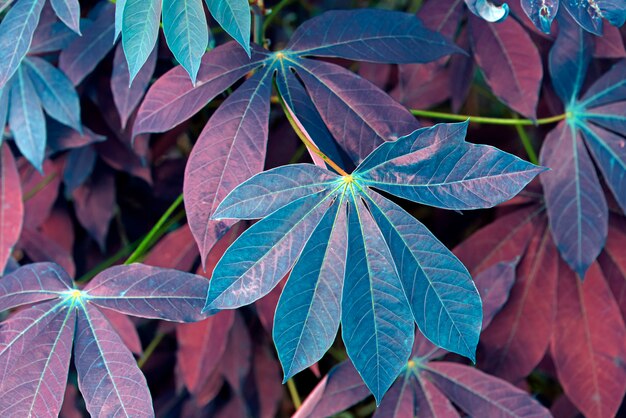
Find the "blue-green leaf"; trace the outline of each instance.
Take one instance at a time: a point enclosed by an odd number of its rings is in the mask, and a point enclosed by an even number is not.
[[[158,35],[162,4],[161,0],[128,0],[123,9],[123,19],[122,42],[127,60],[130,74],[130,83],[143,66],[153,49],[156,43]]]
[[[273,337],[284,372],[285,381],[295,374],[317,362],[326,352],[334,341],[339,327],[343,282],[346,265],[347,236],[346,223],[346,207],[344,203],[337,200],[324,216],[306,244],[284,288],[276,308],[273,330]]]
[[[80,35],[80,5],[78,0],[50,0],[50,4],[61,21],[71,29]]]
[[[457,353],[474,360],[483,316],[481,299],[468,271],[459,260],[418,221],[392,202],[375,193],[371,193],[369,197],[370,209],[374,218],[379,226],[390,249],[401,280],[404,292],[409,300],[414,317],[420,330],[427,338],[438,346]]]
[[[167,43],[174,56],[188,72],[193,84],[195,84],[202,56],[208,47],[209,37],[206,18],[201,0],[163,0],[163,29]]]
[[[250,56],[250,40],[251,14],[248,0],[206,0],[209,10],[216,21],[224,28],[227,33],[233,37],[246,51]]]
[[[385,242],[382,233],[359,196],[352,196],[350,203],[348,221],[348,245],[347,258],[349,262],[346,269],[341,318],[343,340],[350,358],[366,384],[375,397],[378,404],[407,362],[411,353],[414,335],[414,323],[409,305],[396,270],[390,251]]]
[[[20,0],[12,7],[4,18],[0,23],[0,88],[3,88],[17,70],[30,47],[34,32],[38,24],[41,13],[45,0]]]

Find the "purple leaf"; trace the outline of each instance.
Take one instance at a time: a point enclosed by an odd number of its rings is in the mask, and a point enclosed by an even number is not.
[[[423,20],[425,26],[432,30],[440,33],[449,39],[453,38],[457,32],[460,23],[464,13],[464,9],[463,0],[439,1],[430,0],[425,2],[418,12],[418,17]]]
[[[22,192],[19,175],[13,155],[8,144],[0,144],[0,254],[0,277],[4,271],[14,246],[18,240],[22,229],[24,213],[24,208],[22,200]]]
[[[44,262],[51,261],[61,266],[70,276],[74,276],[75,272],[75,265],[70,251],[62,246],[58,241],[47,236],[38,230],[25,227],[22,232],[20,243],[23,250],[33,262]]]
[[[349,361],[344,361],[332,369],[322,380],[311,393],[294,415],[293,418],[321,418],[330,416],[338,413],[361,401],[370,395],[368,388],[363,382],[360,376]]]
[[[80,148],[73,149],[68,152],[63,174],[63,180],[65,187],[65,192],[66,196],[70,196],[79,187],[92,175],[96,162],[97,156],[94,147],[88,145]]]
[[[135,135],[148,132],[164,132],[178,125],[196,113],[223,91],[251,70],[258,66],[260,61],[266,58],[266,52],[257,47],[254,48],[251,60],[236,42],[231,42],[214,49],[203,57],[195,86],[191,82],[188,74],[182,66],[175,67],[157,80],[149,89],[144,100],[140,106],[133,130]]]
[[[534,235],[518,268],[517,279],[507,303],[481,336],[482,355],[479,362],[483,370],[512,382],[516,382],[530,374],[544,356],[549,345],[556,314],[556,285],[558,257],[550,233],[545,226],[545,220],[541,220],[545,230]]]
[[[497,97],[510,107],[526,117],[535,118],[537,105],[543,74],[541,58],[537,49],[524,28],[512,18],[497,24],[487,23],[476,17],[470,16],[470,39],[475,59],[484,74],[486,82]]]
[[[114,20],[115,6],[107,2],[101,9],[95,21],[84,30],[82,36],[78,38],[62,51],[59,57],[59,67],[68,77],[74,85],[80,84],[83,79],[92,72],[101,60],[110,52],[114,45]]]
[[[103,252],[106,246],[106,239],[110,223],[114,215],[116,204],[116,192],[114,175],[109,172],[101,170],[95,173],[91,174],[87,181],[75,189],[72,193],[74,201],[74,208],[79,222],[87,231],[92,238],[96,241]]]
[[[68,373],[76,314],[73,308],[68,309],[63,306],[63,302],[50,301],[19,312],[3,323],[0,327],[0,367],[4,371],[0,385],[0,415],[5,416],[57,416],[61,408]]]
[[[158,53],[158,47],[156,47],[148,57],[147,61],[143,66],[131,84],[127,63],[124,54],[122,45],[118,44],[115,51],[111,81],[111,89],[114,101],[119,114],[122,129],[125,129],[129,118],[141,100],[152,78],[156,65]]]
[[[53,263],[37,263],[25,266],[6,276],[0,278],[0,312],[18,306],[52,299],[59,298],[61,294],[71,291],[73,287],[72,280],[61,267]]]
[[[130,351],[137,355],[141,355],[143,351],[141,341],[134,322],[126,315],[109,309],[99,308],[126,346]]]
[[[85,401],[87,409],[91,416],[111,416],[154,417],[150,393],[145,379],[132,355],[102,313],[89,303],[79,306],[75,340],[74,353],[80,391]]]
[[[91,303],[123,313],[147,318],[164,319],[179,322],[187,322],[196,321],[203,318],[200,312],[203,306],[209,282],[203,277],[174,270],[169,270],[138,264],[112,267],[97,275],[84,289]]]
[[[562,121],[545,139],[540,158],[542,165],[552,168],[550,172],[543,173],[540,179],[544,188],[550,227],[556,244],[564,260],[583,278],[587,270],[603,248],[606,240],[608,224],[608,210],[604,194],[591,159],[582,140],[580,132],[568,123]]]
[[[223,198],[240,183],[262,170],[265,158],[269,113],[269,101],[271,93],[273,71],[264,69],[257,72],[229,97],[212,116],[202,132],[190,156],[186,167],[184,187],[185,205],[189,224],[200,251],[204,263],[208,251],[225,231],[225,224],[209,220]]]
[[[626,329],[618,307],[598,266],[594,263],[589,270],[587,279],[583,282],[577,279],[571,270],[561,262],[559,269],[558,286],[558,311],[552,341],[551,353],[555,363],[558,378],[567,396],[586,417],[591,418],[610,417],[615,416],[626,392],[626,369],[623,364],[626,357]]]
[[[496,264],[475,277],[474,281],[483,303],[483,318],[482,329],[486,329],[493,319],[499,312],[509,298],[509,293],[515,281],[516,276],[515,271],[519,260],[517,259],[510,262],[504,262]]]
[[[405,13],[372,9],[344,11],[329,11],[304,23],[298,27],[287,46],[287,50],[297,52],[301,56],[313,56],[336,57],[364,61],[384,63],[421,63],[433,61],[443,56],[460,51],[455,45],[446,40],[443,36],[424,27],[419,19],[413,15]]]
[[[95,133],[85,126],[82,126],[82,134],[72,129],[61,124],[50,121],[48,124],[48,139],[47,143],[50,148],[55,151],[59,151],[63,150],[83,147],[94,143],[106,141],[107,137]]]
[[[335,139],[354,161],[359,162],[384,141],[391,141],[411,132],[418,127],[418,122],[406,109],[368,81],[341,67],[326,62],[303,59],[298,61],[296,71],[303,81],[312,100],[325,123]]]
[[[234,322],[235,311],[227,310],[219,313],[200,322],[188,324],[181,324],[176,327],[176,334],[178,343],[177,358],[177,363],[180,368],[185,385],[192,394],[197,394],[202,390],[212,374],[219,368],[221,359],[227,347],[228,337]]]
[[[525,392],[501,380],[470,367],[464,365],[446,362],[432,362],[425,366],[426,376],[433,381],[436,386],[464,411],[471,416],[482,417],[530,417],[537,418],[541,417],[550,418],[550,414],[547,410]]]

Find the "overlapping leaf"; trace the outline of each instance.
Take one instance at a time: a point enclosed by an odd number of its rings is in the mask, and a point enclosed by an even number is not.
[[[66,384],[72,345],[75,339],[74,352],[79,386],[85,400],[87,409],[92,416],[128,416],[147,417],[154,416],[150,394],[146,382],[131,353],[99,307],[137,316],[184,322],[202,320],[200,313],[207,287],[207,281],[199,276],[137,264],[110,268],[97,276],[82,290],[78,290],[61,266],[51,263],[40,263],[25,266],[0,280],[0,311],[27,304],[36,304],[16,313],[0,326],[0,365],[4,371],[0,384],[0,413],[4,416],[57,416],[61,408],[62,396]]]
[[[378,402],[406,364],[411,351],[415,322],[426,337],[439,346],[473,359],[482,320],[480,297],[465,267],[421,224],[398,206],[373,190],[378,189],[416,202],[449,209],[473,209],[491,207],[512,197],[543,169],[488,146],[470,144],[464,141],[467,123],[439,125],[417,131],[396,141],[383,144],[365,159],[350,176],[341,176],[313,165],[290,165],[256,175],[231,192],[216,211],[215,218],[263,218],[240,236],[228,249],[213,272],[205,310],[234,308],[251,303],[268,293],[289,270],[293,269],[278,305],[274,328],[274,336],[286,378],[317,361],[333,342],[341,318],[343,339],[350,357]]]
[[[460,417],[452,403],[471,416],[483,416],[550,417],[548,411],[523,391],[504,381],[468,366],[434,359],[446,353],[436,349],[425,339],[418,335],[413,350],[413,357],[406,365],[402,373],[393,385],[376,411],[373,417],[388,417],[399,418],[412,416],[440,418]],[[347,361],[336,367],[322,380],[296,413],[295,418],[309,418],[330,416],[342,411],[366,398],[369,394],[356,371]],[[506,262],[493,265],[476,277],[476,284],[484,301],[483,310],[486,326],[506,301],[515,277],[515,262]]]
[[[550,54],[550,69],[554,87],[565,105],[567,117],[547,137],[541,151],[541,163],[553,170],[540,178],[544,187],[550,225],[555,241],[564,259],[583,279],[587,270],[604,247],[607,235],[608,211],[606,200],[594,166],[595,162],[622,211],[626,211],[626,150],[624,146],[626,139],[626,125],[624,114],[626,107],[626,60],[617,64],[581,94],[591,53],[589,34],[584,31],[569,18],[560,18],[560,34]]]
[[[17,71],[30,48],[45,2],[45,0],[17,0],[0,23],[0,89],[4,89],[9,81]],[[80,7],[78,0],[50,0],[52,7],[60,19],[74,31],[79,32]]]
[[[209,45],[209,34],[202,0],[127,0],[116,2],[115,37],[121,33],[131,82],[141,69],[155,47],[162,15],[164,33],[168,45],[175,57],[187,71],[194,85],[201,60]],[[209,10],[214,18],[244,49],[250,55],[250,29],[251,23],[250,8],[247,0],[205,0]]]
[[[575,274],[559,257],[549,230],[545,207],[540,193],[532,192],[519,207],[470,237],[455,251],[473,273],[515,256],[521,259],[516,273],[517,279],[507,302],[482,335],[478,353],[478,363],[483,370],[512,382],[518,382],[530,373],[549,351],[555,362],[556,374],[567,396],[585,416],[601,418],[614,417],[626,392],[626,383],[621,359],[626,355],[625,337],[626,329],[616,299],[620,300],[620,286],[612,287],[624,281],[614,257],[621,249],[621,242],[613,237],[611,245],[600,260],[603,272],[594,263],[589,270],[588,279],[583,282],[577,279]],[[607,281],[616,293],[611,294]]]
[[[225,225],[210,220],[220,201],[238,184],[262,170],[265,158],[269,113],[269,100],[273,77],[277,74],[279,90],[285,101],[296,113],[307,131],[314,133],[323,151],[341,161],[360,161],[384,140],[393,140],[414,130],[418,125],[409,112],[372,84],[337,65],[305,58],[309,56],[339,57],[376,62],[426,62],[459,50],[437,34],[423,27],[420,21],[408,14],[365,9],[347,12],[341,11],[328,12],[311,20],[298,29],[285,50],[273,53],[252,45],[250,58],[234,44],[221,45],[204,56],[195,87],[180,66],[163,75],[149,90],[139,110],[133,134],[166,131],[186,120],[220,93],[252,70],[257,72],[229,97],[208,121],[189,158],[184,186],[185,200],[189,223],[203,258],[226,229]],[[340,150],[332,138],[337,140]]]

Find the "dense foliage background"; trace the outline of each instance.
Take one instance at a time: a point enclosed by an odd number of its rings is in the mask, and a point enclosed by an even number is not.
[[[244,417],[322,416],[375,417],[609,417],[625,415],[626,367],[626,51],[624,47],[626,3],[616,0],[553,1],[511,0],[505,5],[469,0],[276,1],[192,0],[0,0],[0,272],[0,371],[0,416],[54,416],[62,401],[61,416]],[[408,253],[422,256],[414,277],[451,287],[437,311],[420,289],[395,293],[384,286],[406,286],[401,265]],[[343,271],[323,272],[338,266],[366,270],[371,294],[354,280],[348,292],[320,280],[306,289],[286,281],[293,266],[294,275],[335,275],[342,288]],[[368,236],[391,242],[396,231],[422,227],[407,246],[372,247],[385,262],[371,266],[354,256],[354,230],[363,235],[362,253],[368,255]],[[345,199],[360,211],[359,223],[342,214],[345,194],[335,194],[339,187],[383,191]],[[329,217],[326,238],[304,245],[324,213]],[[279,299],[284,288],[287,295],[314,293],[305,316],[302,303]],[[296,346],[282,337],[304,322],[310,331]],[[313,213],[305,199],[331,199],[329,212]],[[368,295],[377,307],[363,311],[357,302]],[[474,288],[463,267],[444,248],[452,249],[473,277]],[[337,257],[315,258],[326,244]],[[392,201],[426,226],[418,227]],[[285,232],[289,246],[272,237]],[[372,311],[371,328],[361,328]],[[381,365],[380,358],[399,357]]]

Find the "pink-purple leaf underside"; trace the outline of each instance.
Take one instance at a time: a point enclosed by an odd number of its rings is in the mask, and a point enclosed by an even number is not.
[[[512,382],[516,382],[529,374],[542,359],[549,345],[556,313],[556,290],[558,255],[544,221],[543,231],[534,235],[523,258],[518,269],[517,280],[507,303],[481,337],[481,354],[479,363],[483,370]]]
[[[211,221],[210,219],[221,200],[238,185],[263,169],[266,151],[269,116],[269,104],[272,86],[272,70],[262,69],[257,72],[229,97],[225,101],[209,120],[194,147],[186,166],[184,186],[185,207],[187,212],[188,222],[199,248],[203,263],[210,249],[224,233],[231,222]]]
[[[59,57],[59,67],[67,76],[74,85],[80,84],[86,76],[90,74],[114,46],[114,20],[115,6],[112,4],[105,4],[100,10],[98,15],[94,21],[84,30],[81,36],[77,38],[66,48],[61,53]]]
[[[185,384],[192,394],[196,394],[202,390],[211,376],[218,368],[221,359],[226,349],[229,334],[234,322],[235,312],[230,309],[219,313],[200,322],[189,324],[181,324],[177,326],[176,331],[178,344],[177,363],[180,368]]]
[[[91,303],[87,303],[79,308],[75,338],[74,353],[80,391],[85,401],[87,409],[91,416],[105,417],[154,417],[151,396],[144,376],[138,367],[135,359],[103,314]]]
[[[0,278],[0,312],[18,306],[58,298],[61,293],[71,291],[73,287],[72,281],[64,270],[56,264],[52,263],[36,263],[25,266],[6,276]]]
[[[370,82],[339,66],[330,63],[305,59],[300,59],[295,70],[302,80],[314,104],[331,133],[340,145],[357,164],[385,140],[390,141],[412,132],[419,127],[417,120],[402,106]]]
[[[119,335],[121,339],[129,350],[136,355],[141,355],[143,352],[141,341],[134,323],[129,316],[110,309],[100,308],[101,311],[107,319],[113,328]]]
[[[40,417],[56,417],[60,411],[67,381],[76,316],[74,308],[68,308],[60,299],[39,304],[19,312],[0,325],[0,368],[3,372],[0,384],[0,416],[7,417],[35,416]]]
[[[514,110],[529,118],[535,118],[537,105],[543,74],[543,68],[539,52],[524,28],[513,19],[507,19],[503,22],[495,23],[489,23],[473,15],[470,18],[470,40],[475,58],[485,77],[487,83],[496,96]]]
[[[196,113],[222,92],[247,73],[260,65],[260,61],[266,58],[267,52],[257,47],[253,47],[253,54],[250,59],[243,49],[235,42],[230,42],[216,48],[203,56],[195,87],[192,83],[186,70],[181,66],[177,66],[159,78],[149,89],[138,111],[133,130],[135,135],[148,132],[164,132],[180,124]]]
[[[484,373],[474,368],[465,365],[447,362],[431,362],[425,368],[426,375],[443,393],[465,412],[474,417],[505,418],[505,417],[546,418],[551,417],[549,411],[522,390],[502,380]]]
[[[293,416],[293,418],[324,418],[341,412],[364,399],[370,395],[369,390],[356,370],[349,360],[344,362],[334,367],[322,380],[311,393]]]
[[[116,196],[115,179],[112,173],[108,171],[101,170],[91,175],[84,184],[75,189],[72,195],[74,200],[74,206],[77,218],[81,225],[86,229],[89,234],[98,244],[101,250],[104,250],[106,246],[106,239],[108,232],[110,223],[114,215],[116,204]]]
[[[158,45],[148,57],[146,62],[136,76],[131,85],[130,80],[130,75],[121,42],[116,47],[113,64],[113,69],[111,77],[111,90],[113,97],[120,119],[122,129],[125,129],[128,121],[131,115],[138,105],[145,93],[152,78],[156,65],[158,53]]]
[[[0,147],[0,259],[0,275],[5,268],[14,246],[18,240],[22,229],[24,213],[24,208],[22,200],[22,190],[20,182],[20,178],[17,170],[15,160],[8,144],[1,144]]]
[[[575,275],[562,261],[559,266],[557,315],[552,338],[551,351],[555,364],[558,378],[567,396],[587,418],[602,418],[615,416],[626,392],[626,369],[623,364],[626,357],[626,328],[617,305],[598,265],[592,265],[584,282],[577,279]]]
[[[140,264],[133,264],[112,267],[97,275],[84,289],[91,303],[123,313],[146,318],[164,319],[177,322],[192,322],[202,319],[201,310],[204,305],[208,285],[208,281],[203,277],[175,270],[163,269]]]
[[[623,249],[626,248],[626,222],[622,217],[613,216],[610,221],[610,225],[607,243],[604,250],[600,255],[598,260],[603,273],[622,312],[622,317],[626,319],[626,254]]]

